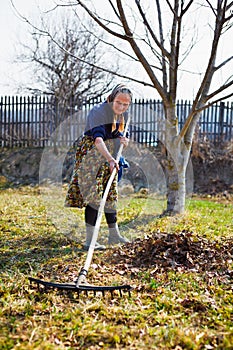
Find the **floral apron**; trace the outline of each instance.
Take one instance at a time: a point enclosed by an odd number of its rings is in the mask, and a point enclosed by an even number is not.
[[[75,207],[82,208],[89,204],[94,204],[98,208],[108,181],[110,175],[109,164],[99,152],[95,146],[93,137],[87,136],[83,136],[78,144],[75,157],[75,162],[72,176],[66,196],[65,203],[65,207]],[[105,207],[112,209],[116,209],[116,205],[118,197],[117,186],[117,174],[116,174],[108,194]],[[113,151],[114,146],[112,140],[107,140],[105,143],[111,154]]]

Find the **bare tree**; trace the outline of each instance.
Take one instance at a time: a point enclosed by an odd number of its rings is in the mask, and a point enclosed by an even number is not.
[[[116,71],[117,67],[117,61],[105,63],[112,72],[104,71],[98,68],[97,63],[104,62],[105,57],[102,45],[102,35],[95,36],[91,33],[98,33],[98,29],[94,23],[84,19],[80,20],[73,12],[63,12],[61,16],[59,11],[54,12],[42,13],[38,12],[38,19],[32,22],[18,12],[18,14],[29,26],[31,41],[30,39],[29,44],[21,43],[22,50],[18,56],[18,61],[27,63],[28,67],[33,74],[31,86],[27,86],[27,90],[37,95],[38,93],[50,96],[47,105],[47,111],[49,118],[49,130],[52,135],[54,147],[54,152],[58,153],[57,142],[57,127],[69,116],[77,112],[78,109],[93,99],[97,101],[105,94],[110,91],[116,77],[111,73]]]
[[[58,12],[40,13],[38,10],[38,18],[37,23],[31,22],[20,14],[21,18],[28,23],[30,32],[31,39],[28,44],[22,43],[21,46],[23,50],[18,56],[18,61],[27,63],[29,68],[33,73],[32,82],[34,86],[27,86],[27,89],[34,94],[42,93],[51,97],[47,106],[49,118],[51,124],[49,128],[53,136],[54,150],[57,154],[57,128],[66,118],[74,113],[85,104],[93,99],[97,100],[109,91],[114,83],[115,76],[110,72],[101,70],[96,66],[100,61],[104,62],[104,54],[101,35],[97,36],[92,35],[93,32],[98,33],[98,27],[92,22],[83,18],[82,22],[73,12],[63,12],[61,16]],[[107,64],[109,70],[116,71],[117,67],[117,60]]]
[[[186,191],[186,171],[195,128],[203,110],[212,104],[233,95],[231,88],[233,84],[233,79],[230,75],[216,88],[212,88],[212,82],[217,73],[232,62],[233,56],[225,57],[219,61],[218,56],[218,49],[225,33],[230,30],[232,31],[233,1],[221,0],[210,1],[206,0],[200,1],[191,0],[183,1],[177,0],[171,1],[167,0],[162,3],[158,0],[145,2],[138,0],[127,2],[121,0],[111,1],[106,1],[112,11],[104,19],[102,9],[96,10],[92,2],[80,0],[72,0],[72,6],[77,5],[77,11],[80,11],[80,7],[110,36],[120,41],[122,45],[113,45],[112,40],[108,39],[108,44],[122,54],[125,50],[119,49],[124,43],[129,47],[125,52],[125,58],[130,58],[136,63],[141,66],[146,74],[146,79],[142,80],[135,70],[133,75],[121,76],[130,80],[156,89],[162,99],[164,107],[165,138],[163,141],[167,150],[167,165],[166,169],[168,189],[167,194],[167,213],[180,213],[184,211]],[[209,27],[210,34],[208,43],[210,48],[206,53],[206,64],[199,73],[200,79],[200,84],[197,88],[191,110],[184,124],[182,130],[178,130],[178,119],[176,113],[177,91],[179,84],[179,76],[186,58],[190,58],[191,52],[195,43],[185,33],[187,22],[197,9],[201,13],[205,13],[210,22]]]
[[[27,89],[35,94],[42,93],[46,95],[53,96],[59,104],[60,108],[72,108],[72,104],[79,107],[84,101],[88,101],[94,98],[99,98],[109,91],[115,78],[113,74],[108,72],[104,72],[95,65],[103,60],[103,51],[101,38],[95,37],[91,33],[97,31],[95,24],[86,21],[85,26],[90,30],[86,30],[82,23],[74,16],[70,17],[65,14],[61,17],[55,17],[50,14],[49,20],[45,21],[45,17],[41,16],[41,23],[36,26],[30,25],[30,33],[32,40],[27,46],[25,43],[21,44],[23,50],[18,56],[18,61],[28,63],[29,68],[33,73],[33,87],[28,85]],[[109,65],[113,72],[118,68],[115,60],[115,66]]]

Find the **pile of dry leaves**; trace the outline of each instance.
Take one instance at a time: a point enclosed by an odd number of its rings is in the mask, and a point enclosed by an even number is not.
[[[156,273],[160,272],[164,272],[171,269],[180,271],[191,270],[198,272],[210,272],[219,274],[228,275],[230,279],[233,277],[233,272],[230,268],[233,260],[233,244],[232,240],[227,240],[223,242],[212,242],[200,237],[195,236],[191,233],[187,232],[182,232],[178,234],[172,233],[156,233],[143,239],[137,239],[133,242],[125,245],[115,250],[108,257],[109,262],[129,268],[152,268]]]

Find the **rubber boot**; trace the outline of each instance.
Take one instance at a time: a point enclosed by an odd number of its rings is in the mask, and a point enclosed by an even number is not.
[[[109,245],[112,245],[120,243],[129,243],[130,241],[126,238],[121,235],[119,231],[118,224],[116,223],[114,224],[110,224],[108,225],[109,229],[109,233],[108,242]]]
[[[90,246],[94,230],[95,227],[88,224],[86,224],[86,239],[85,243],[83,247],[84,250],[88,250]],[[96,241],[95,248],[93,249],[98,250],[105,250],[106,248],[105,246],[100,244],[97,242]]]

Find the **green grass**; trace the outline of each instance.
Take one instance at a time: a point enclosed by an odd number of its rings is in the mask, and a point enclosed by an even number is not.
[[[214,249],[219,249],[218,257],[219,261],[204,264],[206,270],[194,268],[168,267],[158,264],[168,258],[162,250],[156,257],[155,262],[148,266],[132,264],[130,253],[134,257],[132,250],[137,248],[136,244],[126,250],[122,247],[109,249],[104,252],[95,252],[88,277],[91,283],[98,285],[131,284],[134,288],[130,297],[126,294],[121,298],[116,294],[113,300],[107,293],[104,298],[100,295],[94,296],[90,293],[88,297],[83,294],[78,300],[77,295],[52,290],[48,293],[41,292],[29,284],[28,276],[38,276],[46,280],[73,281],[85,261],[86,253],[80,250],[82,235],[75,241],[65,234],[54,224],[38,188],[34,187],[2,189],[0,196],[0,250],[0,266],[1,270],[0,285],[0,348],[5,349],[128,349],[193,349],[217,349],[228,350],[233,349],[233,316],[232,269],[233,249],[230,243],[233,237],[232,214],[232,202],[215,198],[193,198],[188,200],[186,213],[173,217],[159,217],[165,202],[161,199],[147,198],[141,195],[120,199],[119,225],[122,232],[130,238],[142,240],[155,234],[190,235],[198,248],[205,244],[204,250],[211,255]],[[82,222],[83,211],[74,211],[78,221]],[[122,262],[113,256],[122,251]],[[104,241],[106,231],[103,227],[100,239]],[[221,251],[225,260],[225,266],[221,258]]]

